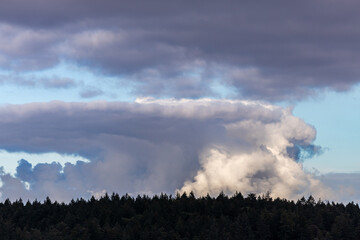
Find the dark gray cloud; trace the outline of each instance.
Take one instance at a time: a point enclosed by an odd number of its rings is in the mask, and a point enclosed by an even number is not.
[[[294,159],[289,157],[286,148],[292,146],[291,141],[297,140],[304,146],[312,144],[316,134],[315,129],[293,115],[289,110],[274,106],[255,102],[204,99],[198,100],[168,100],[139,99],[136,103],[105,102],[77,103],[54,102],[4,106],[0,108],[0,148],[9,151],[25,151],[31,153],[56,152],[62,154],[74,154],[88,158],[90,162],[67,163],[64,167],[57,163],[38,164],[33,166],[25,160],[20,161],[14,177],[2,172],[1,178],[4,185],[0,188],[1,198],[21,196],[40,199],[48,195],[59,200],[68,200],[72,197],[85,197],[105,191],[124,193],[153,193],[166,192],[173,193],[177,189],[184,191],[192,190],[199,195],[208,193],[216,195],[223,190],[230,193],[237,191],[262,193],[270,190],[276,196],[295,198],[300,195],[314,192],[318,195],[325,196],[326,189],[309,174],[303,172],[301,165]]]
[[[321,89],[347,90],[359,81],[360,71],[358,67],[360,54],[358,44],[360,33],[358,26],[360,22],[359,12],[360,2],[352,0],[343,1],[311,0],[296,2],[282,0],[272,1],[185,1],[180,2],[157,0],[146,3],[138,1],[92,1],[62,2],[38,0],[29,1],[17,0],[4,2],[0,10],[1,32],[0,63],[5,67],[17,70],[38,69],[52,66],[62,59],[86,66],[101,73],[119,76],[137,86],[135,94],[158,96],[169,95],[179,97],[196,97],[216,95],[209,86],[216,80],[235,88],[238,96],[270,100],[299,99],[312,94]]]
[[[61,41],[61,32],[50,30],[40,30],[21,27],[1,22],[0,27],[0,63],[2,68],[13,70],[17,72],[44,69],[56,65],[61,57],[53,51],[58,41]]]

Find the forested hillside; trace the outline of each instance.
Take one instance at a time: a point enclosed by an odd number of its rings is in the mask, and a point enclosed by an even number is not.
[[[82,199],[74,200],[68,204],[53,202],[48,198],[42,203],[37,201],[24,203],[20,200],[13,202],[8,200],[0,204],[0,239],[7,239],[149,239],[311,239],[360,239],[360,210],[358,205],[351,203],[347,205],[316,201],[311,197],[294,202],[283,199],[273,199],[268,196],[258,196],[251,194],[244,198],[240,193],[231,197],[221,194],[215,198],[209,197],[195,198],[193,194],[173,197],[164,194],[152,197],[140,196],[133,198],[128,195],[121,197],[115,193],[110,196],[106,195],[98,200],[92,198],[87,201]]]

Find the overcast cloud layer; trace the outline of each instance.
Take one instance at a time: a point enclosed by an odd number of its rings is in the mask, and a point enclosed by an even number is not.
[[[74,197],[86,197],[106,191],[131,194],[146,193],[150,194],[163,192],[173,193],[177,190],[188,192],[192,191],[198,196],[209,194],[216,195],[223,191],[229,194],[239,191],[245,193],[265,193],[269,191],[275,196],[295,198],[310,194],[324,198],[330,198],[332,193],[310,174],[303,172],[301,164],[301,148],[309,154],[316,154],[316,147],[312,145],[316,134],[315,129],[291,114],[290,110],[255,102],[204,99],[198,100],[164,100],[142,99],[135,103],[105,102],[81,103],[69,103],[59,102],[12,105],[0,108],[0,148],[10,151],[26,151],[31,153],[52,152],[81,155],[91,162],[67,163],[64,167],[57,163],[32,165],[25,160],[20,161],[14,177],[4,172],[0,176],[3,184],[0,190],[2,199],[9,197],[13,199],[19,198],[42,199],[47,196],[62,201],[67,201]]]
[[[210,86],[218,82],[233,89],[236,97],[272,100],[270,101],[299,99],[310,95],[321,89],[346,90],[360,81],[359,58],[360,18],[358,12],[360,5],[359,1],[316,0],[294,1],[281,0],[269,1],[178,1],[156,0],[150,2],[127,0],[92,1],[18,0],[1,1],[0,16],[0,67],[15,72],[20,72],[50,68],[63,61],[85,67],[100,74],[118,76],[119,84],[132,86],[135,94],[145,96],[156,96],[191,97],[216,96],[220,94]],[[80,94],[84,97],[98,96],[102,92],[91,92],[84,90]],[[25,83],[14,78],[15,84]],[[38,86],[47,85],[41,82]]]

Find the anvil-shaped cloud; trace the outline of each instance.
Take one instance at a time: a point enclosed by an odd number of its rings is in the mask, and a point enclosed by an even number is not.
[[[65,154],[77,154],[91,160],[87,162],[79,162],[62,166],[56,163],[31,165],[25,160],[20,161],[15,176],[2,172],[1,177],[3,184],[0,189],[2,198],[43,198],[47,196],[62,201],[67,201],[74,197],[86,197],[103,191],[125,193],[155,193],[164,192],[173,193],[177,188],[181,191],[194,191],[195,195],[218,194],[221,190],[227,193],[244,192],[264,193],[270,191],[276,196],[294,198],[312,193],[320,197],[329,196],[327,191],[318,180],[303,171],[301,165],[289,150],[301,145],[305,149],[315,149],[312,144],[316,135],[315,129],[291,114],[291,110],[259,102],[231,100],[189,99],[176,100],[172,99],[161,100],[149,99],[139,99],[133,103],[111,102],[72,103],[56,102],[4,106],[0,108],[0,148],[10,151],[25,151],[33,153],[54,152]]]

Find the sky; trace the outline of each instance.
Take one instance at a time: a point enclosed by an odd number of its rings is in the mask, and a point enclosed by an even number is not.
[[[310,195],[331,201],[360,201],[360,189],[357,183],[360,178],[359,147],[360,93],[359,2],[354,0],[256,1],[174,1],[156,0],[149,2],[122,0],[92,1],[8,0],[1,2],[0,16],[0,199],[43,199],[48,196],[59,201],[68,201],[72,198],[98,196],[106,192],[128,193],[132,195],[185,192],[193,191],[197,197],[208,194],[215,196],[222,191],[230,195],[236,192],[263,194],[269,191],[275,197],[294,199]]]

